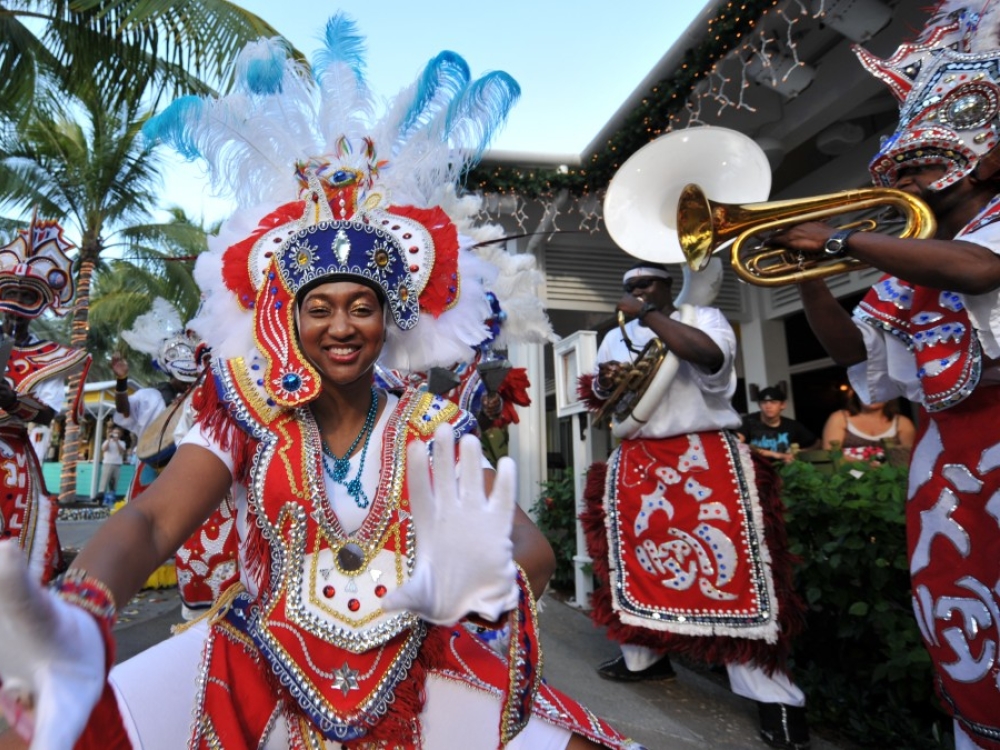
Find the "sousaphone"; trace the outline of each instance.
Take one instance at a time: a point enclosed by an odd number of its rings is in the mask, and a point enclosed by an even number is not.
[[[748,136],[733,130],[707,126],[672,132],[653,141],[637,151],[618,170],[608,187],[603,208],[604,221],[613,240],[625,252],[640,259],[665,264],[686,264],[687,259],[678,239],[678,203],[685,186],[696,182],[715,200],[741,204],[766,200],[771,187],[771,170],[764,151]],[[612,417],[612,432],[618,437],[627,437],[635,433],[649,418],[659,404],[679,365],[679,360],[657,339],[650,343],[619,377],[597,419]],[[699,275],[686,273],[685,287],[677,301],[683,322],[693,322],[693,308],[687,303],[708,304],[710,299],[692,299],[690,286]],[[698,284],[703,289],[717,288],[722,265],[715,263],[717,275],[708,283]],[[624,319],[621,315],[618,322],[624,336]]]

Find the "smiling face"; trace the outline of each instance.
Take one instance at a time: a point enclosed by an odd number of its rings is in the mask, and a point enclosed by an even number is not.
[[[298,333],[302,351],[319,373],[325,385],[343,386],[357,382],[363,378],[367,387],[372,369],[381,352],[385,338],[385,318],[382,305],[376,292],[368,286],[350,281],[334,281],[319,285],[309,290],[303,298],[298,313]]]

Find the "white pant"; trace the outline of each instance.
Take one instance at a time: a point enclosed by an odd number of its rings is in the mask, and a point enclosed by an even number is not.
[[[781,703],[786,705],[800,707],[805,705],[805,697],[801,689],[790,680],[787,674],[775,671],[771,676],[759,667],[746,664],[726,664],[732,691],[738,695],[763,703]],[[641,671],[651,666],[664,656],[664,652],[636,645],[622,644],[621,649],[627,668],[632,671]]]

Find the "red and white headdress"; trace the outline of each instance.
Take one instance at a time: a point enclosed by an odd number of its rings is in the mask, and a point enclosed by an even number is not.
[[[55,221],[34,219],[28,229],[20,230],[14,240],[0,249],[0,312],[8,312],[28,318],[36,318],[49,308],[58,315],[64,315],[74,295],[74,285],[71,270],[71,261],[67,253],[75,246],[63,236],[63,228]],[[17,287],[35,292],[31,299],[23,295],[17,299],[1,292],[8,287]]]
[[[330,20],[311,72],[276,39],[249,44],[236,62],[232,93],[221,98],[181,98],[146,127],[148,136],[169,143],[189,157],[203,157],[215,177],[227,184],[242,206],[223,226],[195,269],[206,300],[192,325],[220,357],[244,357],[255,349],[263,360],[260,385],[278,406],[296,406],[310,401],[318,392],[318,375],[299,349],[294,326],[295,296],[305,285],[328,276],[357,276],[383,290],[393,321],[381,362],[386,368],[409,372],[471,360],[483,342],[494,338],[487,322],[495,316],[490,296],[505,286],[499,280],[513,265],[496,262],[496,249],[482,250],[480,242],[498,237],[497,230],[473,226],[479,200],[456,195],[458,178],[478,159],[519,95],[519,87],[506,73],[494,72],[472,80],[466,62],[454,52],[442,52],[427,64],[419,79],[382,109],[364,80],[364,45],[352,22],[339,14]],[[507,301],[520,312],[516,331],[520,340],[546,341],[552,331],[538,301],[524,303],[537,287],[536,271],[521,263],[515,272],[532,281],[512,290]]]
[[[884,186],[894,185],[901,166],[938,164],[947,168],[946,174],[930,187],[938,191],[969,175],[985,157],[996,149],[1000,132],[1000,0],[946,0],[938,4],[922,32],[914,42],[901,45],[891,57],[881,60],[858,46],[855,51],[865,68],[887,85],[900,102],[900,121],[896,132],[885,141],[870,166],[874,182]]]

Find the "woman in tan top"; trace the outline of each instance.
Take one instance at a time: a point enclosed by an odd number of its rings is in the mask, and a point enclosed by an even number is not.
[[[836,445],[841,448],[855,448],[873,446],[883,446],[886,440],[892,441],[904,448],[912,448],[915,437],[915,426],[909,418],[899,414],[898,400],[879,402],[867,405],[862,403],[853,389],[849,394],[847,408],[835,411],[827,419],[822,435],[823,449],[829,450]]]

